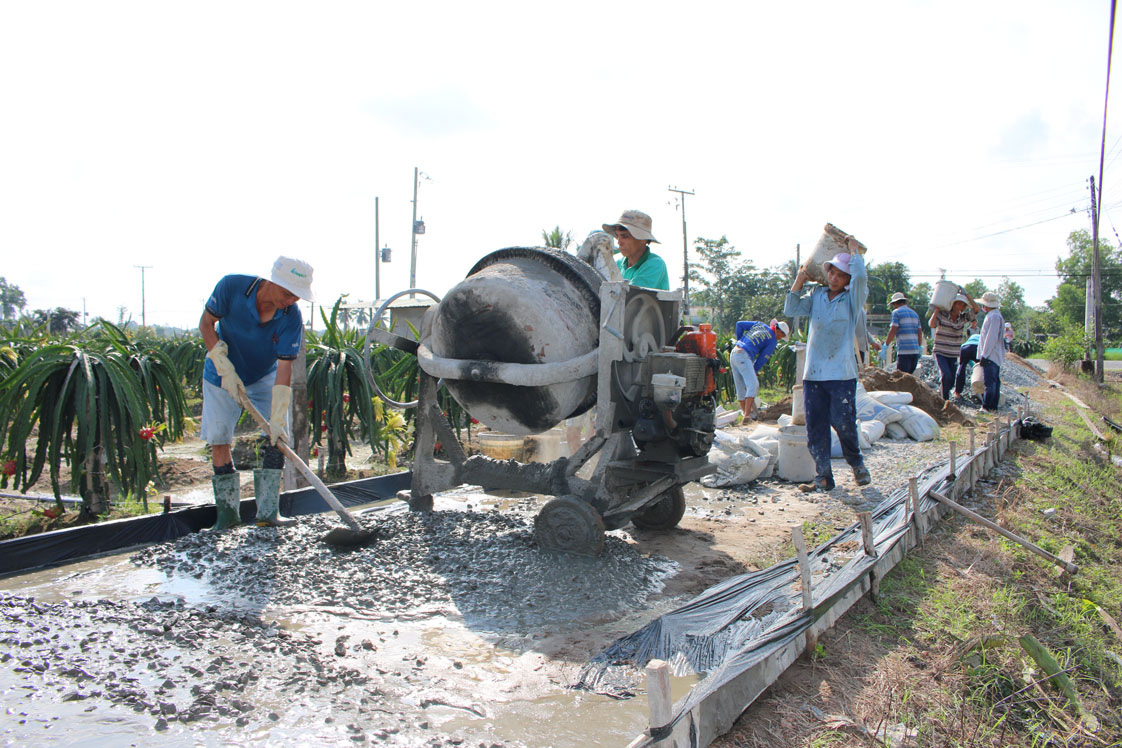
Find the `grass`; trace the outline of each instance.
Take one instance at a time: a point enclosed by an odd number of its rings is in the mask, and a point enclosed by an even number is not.
[[[1070,544],[1080,572],[1070,577],[1026,549],[953,514],[943,518],[922,548],[916,548],[881,581],[879,596],[864,599],[820,640],[825,656],[800,661],[716,746],[879,746],[867,734],[894,724],[917,733],[908,746],[1122,746],[1122,641],[1099,611],[1122,621],[1122,471],[1092,447],[1095,441],[1070,398],[1042,387],[1032,393],[1042,419],[1055,429],[1046,443],[1022,442],[1007,454],[1000,475],[993,473],[968,502],[1003,526],[1056,554]],[[1080,701],[1101,723],[1094,734],[1080,722],[1080,715],[1017,640],[1027,633],[1038,639],[1072,680]],[[1102,391],[1085,379],[1065,374],[1061,382],[1096,411],[1087,415],[1103,429],[1098,414],[1115,418],[1122,409],[1122,387],[1115,381]],[[865,730],[840,730],[828,720],[792,715],[786,703],[814,703],[824,714],[842,714]],[[804,533],[819,543],[831,521],[804,524]],[[769,731],[777,715],[786,729]],[[776,550],[778,558],[791,556],[791,547]]]

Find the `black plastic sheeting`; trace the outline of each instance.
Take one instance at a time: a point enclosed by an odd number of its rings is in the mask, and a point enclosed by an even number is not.
[[[7,574],[132,547],[171,540],[213,526],[216,520],[215,506],[211,504],[174,510],[166,513],[109,521],[32,535],[0,542],[0,574]],[[349,507],[391,498],[400,490],[409,489],[411,482],[411,471],[334,484],[330,489],[343,506]],[[282,493],[280,499],[281,514],[292,517],[331,511],[326,501],[311,487]],[[241,500],[240,511],[242,522],[249,522],[256,518],[256,505],[253,499]]]
[[[675,674],[705,673],[668,725],[652,727],[642,748],[668,736],[674,725],[707,696],[784,646],[828,611],[877,560],[859,552],[815,585],[813,610],[801,611],[800,571],[794,558],[769,568],[732,577],[713,586],[683,606],[652,621],[643,628],[614,642],[585,666],[575,687],[594,690],[611,666],[645,667],[653,658],[669,661]],[[879,556],[888,552],[907,533],[909,526],[906,510],[907,487],[901,487],[884,500],[872,512],[874,543]],[[862,543],[860,524],[854,524],[808,554],[812,569],[832,564],[828,554],[840,543]],[[949,466],[945,463],[930,470],[918,483],[922,511],[933,509],[936,502],[926,496],[929,489],[946,490]]]

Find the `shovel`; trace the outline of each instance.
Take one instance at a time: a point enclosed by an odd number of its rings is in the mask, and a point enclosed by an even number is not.
[[[327,544],[342,547],[351,547],[364,545],[372,539],[375,533],[371,530],[364,529],[339,501],[323,482],[293,450],[282,438],[276,445],[293,463],[319,494],[338,515],[347,526],[333,529],[320,539]],[[239,397],[242,406],[265,432],[271,436],[270,425],[247,397]]]

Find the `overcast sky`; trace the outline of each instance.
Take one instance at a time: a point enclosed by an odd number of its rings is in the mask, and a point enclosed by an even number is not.
[[[724,236],[758,266],[775,266],[814,246],[828,220],[865,241],[871,262],[903,261],[917,280],[934,281],[940,267],[962,284],[977,276],[996,286],[1004,273],[1023,285],[1034,306],[1055,294],[1054,264],[1072,230],[1090,227],[1088,177],[1099,171],[1110,7],[1108,0],[1006,1],[529,3],[453,2],[36,2],[0,1],[0,275],[24,290],[29,308],[63,306],[116,320],[121,305],[139,322],[144,264],[147,323],[195,326],[213,284],[226,273],[266,274],[278,253],[302,257],[315,265],[315,290],[328,304],[343,292],[363,301],[375,297],[375,196],[380,198],[380,238],[394,253],[381,275],[382,297],[408,287],[413,168],[423,171],[417,206],[428,230],[418,241],[417,285],[442,295],[485,253],[505,246],[541,244],[541,230],[559,225],[579,239],[631,207],[651,213],[662,253],[680,284],[683,227],[669,185],[696,191],[686,202],[689,238]],[[1115,96],[1108,119],[1102,234],[1113,243],[1122,224],[1122,107]]]

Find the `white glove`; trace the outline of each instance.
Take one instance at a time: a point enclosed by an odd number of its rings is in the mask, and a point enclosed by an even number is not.
[[[274,385],[272,392],[272,398],[270,420],[270,440],[274,446],[280,441],[288,442],[286,430],[286,421],[291,402],[291,387],[286,385]]]
[[[225,341],[219,340],[206,355],[213,363],[217,372],[221,379],[221,387],[231,395],[239,405],[245,402],[246,392],[243,382],[237,374],[233,365],[228,358],[228,347]]]

